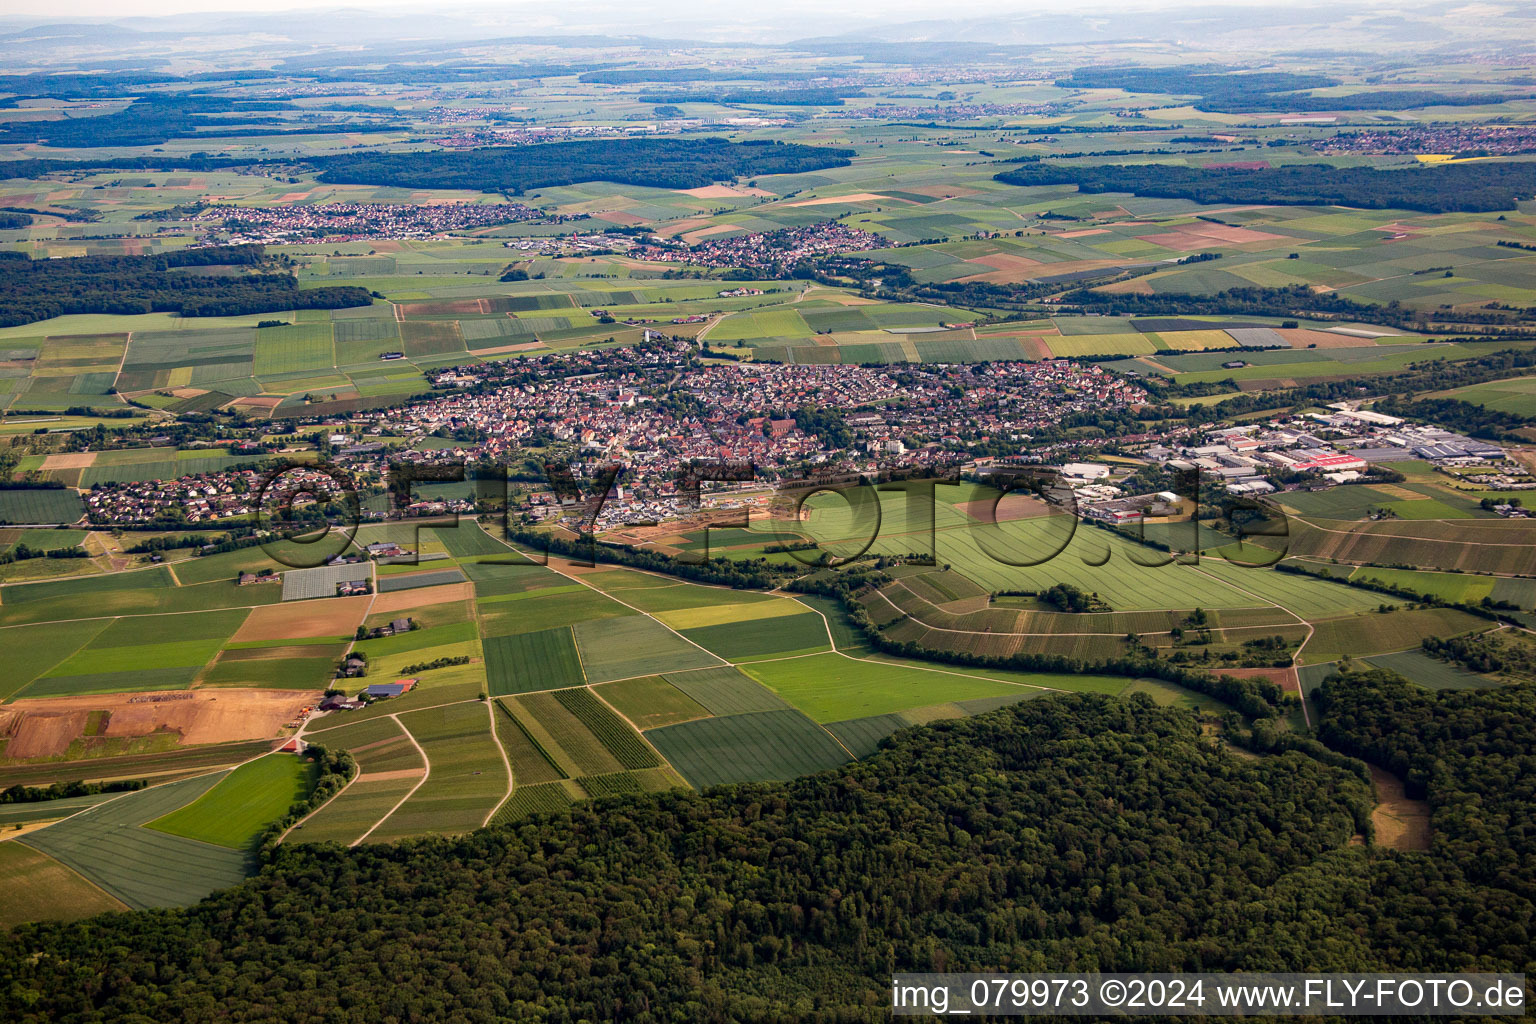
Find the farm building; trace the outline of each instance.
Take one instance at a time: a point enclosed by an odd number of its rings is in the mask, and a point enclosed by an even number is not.
[[[413,687],[415,680],[404,680],[391,683],[371,684],[363,690],[363,695],[375,699],[386,699],[399,696],[407,692]]]

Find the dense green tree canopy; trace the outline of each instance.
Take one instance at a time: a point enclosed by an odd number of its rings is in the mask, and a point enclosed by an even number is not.
[[[321,168],[319,180],[332,183],[355,183],[420,188],[455,188],[488,191],[513,191],[599,180],[663,188],[690,188],[746,176],[801,172],[848,165],[853,150],[766,141],[735,143],[719,138],[698,139],[617,139],[428,153],[356,153],[310,161]]]
[[[68,314],[97,313],[128,315],[156,312],[176,312],[186,316],[226,316],[298,309],[326,309],[368,305],[372,300],[368,290],[352,285],[300,290],[293,274],[271,267],[261,246],[216,246],[151,256],[87,256],[42,260],[10,259],[0,265],[0,326],[14,326]],[[227,273],[179,273],[188,266],[229,268]]]
[[[1192,167],[1168,164],[1093,165],[1041,162],[998,173],[996,180],[1019,186],[1074,185],[1086,193],[1122,192],[1148,196],[1186,199],[1205,204],[1250,203],[1305,205],[1339,205],[1372,209],[1404,209],[1430,212],[1510,210],[1536,190],[1536,163],[1488,161],[1411,169],[1379,170],[1364,166],[1343,167],[1320,164],[1297,164],[1257,169]]]

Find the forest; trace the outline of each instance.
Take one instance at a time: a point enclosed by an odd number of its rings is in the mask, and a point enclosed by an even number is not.
[[[1318,737],[1331,748],[1379,765],[1404,779],[1408,796],[1429,800],[1436,837],[1435,853],[1460,868],[1471,881],[1506,891],[1527,902],[1536,899],[1536,720],[1536,684],[1473,690],[1428,691],[1384,670],[1332,676],[1315,694],[1323,717]],[[1520,937],[1528,954],[1532,949],[1528,935]]]
[[[718,137],[702,139],[629,139],[569,142],[517,147],[495,147],[456,152],[414,153],[359,153],[314,159],[322,182],[381,185],[414,188],[451,188],[519,193],[527,189],[598,180],[662,188],[692,188],[754,175],[795,173],[848,165],[854,150],[765,141],[734,144]]]
[[[1075,694],[1037,699],[985,715],[898,732],[873,758],[788,782],[608,798],[469,835],[354,848],[285,845],[257,878],[184,910],[110,915],[81,923],[24,925],[0,940],[0,1017],[23,1024],[62,1020],[312,1021],[395,1020],[872,1021],[888,1019],[887,976],[897,970],[1528,970],[1532,911],[1515,838],[1494,824],[1471,837],[1484,860],[1460,859],[1440,847],[1411,855],[1349,842],[1369,827],[1370,791],[1358,772],[1291,750],[1245,760],[1202,735],[1195,716],[1150,701]],[[1470,786],[1503,816],[1536,776],[1514,748],[1532,746],[1530,693],[1398,694],[1393,681],[1357,676],[1330,683],[1331,738],[1410,765],[1429,761],[1431,794]],[[1507,707],[1492,740],[1473,721],[1480,702]],[[1462,834],[1437,804],[1435,826],[1457,844]],[[1447,728],[1418,735],[1443,707]],[[1500,758],[1486,785],[1477,782],[1487,757]],[[1365,706],[1384,695],[1392,702],[1373,718]]]
[[[1536,193],[1536,163],[1488,161],[1409,169],[1379,170],[1368,167],[1340,167],[1323,164],[1299,164],[1257,169],[1189,167],[1167,164],[1088,165],[1045,162],[1024,165],[997,174],[994,180],[1021,186],[1073,184],[1086,193],[1122,192],[1154,197],[1187,199],[1205,204],[1254,203],[1293,205],[1338,205],[1369,209],[1407,209],[1433,213],[1513,210],[1519,199]]]
[[[127,315],[174,311],[184,316],[228,316],[299,309],[330,309],[369,305],[373,299],[366,289],[355,286],[334,286],[301,290],[295,277],[270,265],[261,246],[206,247],[161,255],[69,257],[45,260],[6,259],[0,277],[0,326],[16,326],[63,315],[89,313]],[[176,274],[178,267],[239,267],[231,274]]]
[[[1285,72],[1232,72],[1212,66],[1182,68],[1121,67],[1117,68],[1079,68],[1070,77],[1056,81],[1057,87],[1084,89],[1113,88],[1135,93],[1159,93],[1200,97],[1193,105],[1202,110],[1233,113],[1356,110],[1400,110],[1431,106],[1477,105],[1503,102],[1505,96],[1495,93],[1451,95],[1425,90],[1362,91],[1344,95],[1310,96],[1303,91],[1342,85],[1338,79],[1322,75]]]
[[[272,116],[272,112],[302,110],[285,101],[243,100],[199,94],[150,94],[136,100],[121,111],[95,116],[15,121],[0,130],[0,144],[41,143],[60,148],[117,147],[158,145],[173,139],[194,138],[214,130],[214,135],[238,127],[241,136],[261,136],[279,134],[318,134],[378,130],[382,126],[339,123],[307,124]],[[237,114],[232,117],[209,116],[222,113]]]

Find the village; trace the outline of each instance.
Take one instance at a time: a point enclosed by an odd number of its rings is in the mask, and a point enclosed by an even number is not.
[[[668,244],[655,237],[629,248],[629,255],[642,260],[672,262],[682,259],[692,265],[721,268],[738,268],[773,276],[786,273],[797,264],[817,257],[886,248],[893,244],[889,240],[875,233],[829,221],[798,227],[788,227],[767,232],[747,233],[717,240],[705,240],[691,246]]]
[[[478,505],[473,479],[455,466],[521,466],[532,451],[568,467],[575,478],[596,479],[612,465],[623,469],[588,528],[605,529],[666,521],[697,512],[700,494],[683,483],[683,467],[700,464],[750,466],[750,486],[759,488],[806,476],[911,471],[996,473],[1027,466],[1061,465],[1083,515],[1114,523],[1140,519],[1147,494],[1128,495],[1110,480],[1110,465],[1094,461],[1101,453],[1133,458],[1172,472],[1198,472],[1203,486],[1239,498],[1381,480],[1396,461],[1419,460],[1473,484],[1520,491],[1536,484],[1497,444],[1340,403],[1327,411],[1196,431],[1186,425],[1168,431],[1067,433],[1059,428],[1070,417],[1130,414],[1146,407],[1151,397],[1136,379],[1073,360],[879,366],[700,362],[691,342],[649,334],[646,343],[625,349],[574,352],[513,363],[466,364],[433,371],[440,396],[397,408],[318,422],[333,459],[363,494],[359,519],[474,513]],[[103,525],[234,522],[276,512],[309,520],[345,509],[317,509],[317,501],[338,496],[335,478],[299,464],[274,473],[246,467],[162,480],[97,484],[84,495],[90,521]],[[523,512],[534,522],[568,518],[574,511],[547,486],[520,487]],[[407,466],[465,481],[423,496],[388,487]],[[702,492],[717,501],[741,490],[739,485],[710,484]],[[1497,509],[1503,515],[1526,515],[1517,502]],[[430,437],[455,438],[453,446],[422,445]]]
[[[497,203],[445,203],[426,205],[371,203],[296,204],[241,207],[223,204],[206,207],[192,219],[210,230],[221,230],[228,233],[222,244],[275,244],[319,240],[341,242],[380,239],[423,239],[455,231],[543,219],[547,214],[519,202]]]

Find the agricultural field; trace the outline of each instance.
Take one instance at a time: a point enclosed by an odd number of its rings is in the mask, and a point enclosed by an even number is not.
[[[256,843],[266,826],[281,818],[291,805],[307,798],[319,767],[296,756],[274,753],[240,766],[191,803],[149,823],[146,827],[165,833],[236,850],[248,850]]]
[[[397,720],[422,749],[428,766],[425,779],[396,810],[383,820],[368,840],[378,842],[423,833],[468,831],[483,825],[508,792],[509,780],[501,752],[491,730],[490,708],[477,701],[431,708],[400,715]]]
[[[652,730],[646,736],[668,760],[696,789],[733,782],[788,778],[835,767],[853,758],[847,749],[799,711],[783,710],[746,713],[683,723]]]
[[[1308,665],[1337,660],[1345,655],[1356,657],[1390,653],[1418,648],[1424,636],[1449,637],[1486,628],[1486,621],[1455,609],[1400,610],[1389,613],[1320,621],[1315,627],[1316,631],[1304,649],[1303,655]]]
[[[78,522],[84,511],[77,493],[64,488],[52,489],[0,489],[0,524],[66,524]],[[52,547],[66,545],[50,543],[53,538],[46,534],[37,534],[36,542]]]
[[[638,615],[580,622],[574,631],[586,679],[593,683],[720,665],[721,660],[709,645],[699,640],[692,631],[676,632],[663,623],[648,616]]]
[[[0,928],[8,929],[23,923],[40,920],[76,920],[126,908],[125,904],[54,859],[28,845],[13,841],[0,844],[0,909]]]
[[[493,696],[499,696],[554,688],[583,683],[585,679],[572,628],[568,626],[557,626],[551,628],[506,636],[486,637],[484,642],[490,691]]]
[[[209,844],[145,827],[150,823],[200,798],[227,777],[227,773],[212,773],[124,795],[16,840],[48,855],[131,908],[189,905],[216,889],[238,883],[255,869],[250,853]]]
[[[600,686],[595,689],[605,701],[639,728],[646,729],[706,717],[711,713],[703,705],[662,676],[642,676]]]
[[[743,671],[819,722],[833,722],[959,700],[1003,696],[1017,691],[1020,687],[969,675],[960,670],[917,668],[859,660],[832,653],[780,661],[768,661],[747,666]]]

